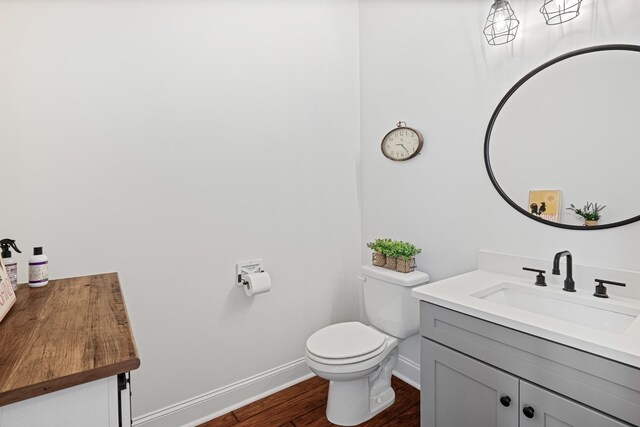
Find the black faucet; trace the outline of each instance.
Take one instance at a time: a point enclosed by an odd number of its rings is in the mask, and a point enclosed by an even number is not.
[[[560,275],[559,263],[562,256],[566,256],[567,260],[567,272],[566,279],[565,278],[563,290],[569,292],[575,292],[575,283],[572,277],[572,257],[571,253],[567,250],[557,253],[554,257],[552,274],[556,275]]]

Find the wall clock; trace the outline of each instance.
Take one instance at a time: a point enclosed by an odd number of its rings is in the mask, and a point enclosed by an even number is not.
[[[387,133],[382,140],[381,145],[381,149],[384,156],[394,161],[405,161],[410,159],[419,154],[423,146],[423,137],[421,133],[413,128],[407,127],[405,122],[401,121],[397,123],[396,128]]]

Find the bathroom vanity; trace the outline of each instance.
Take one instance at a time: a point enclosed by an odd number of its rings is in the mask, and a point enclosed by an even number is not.
[[[140,361],[128,318],[117,274],[112,273],[50,281],[46,287],[32,288],[22,284],[16,292],[17,301],[0,325],[0,425],[4,427],[35,427],[39,426],[58,427],[118,427],[131,425],[129,372],[139,367]]]
[[[480,251],[475,271],[413,289],[413,296],[420,299],[421,333],[421,421],[422,427],[568,427],[640,426],[640,272],[573,265],[571,252],[565,249],[544,260]],[[639,199],[628,196],[637,193],[638,167],[627,166],[634,158],[638,122],[625,114],[640,92],[640,85],[633,73],[640,68],[640,45],[602,45],[573,51],[540,65],[518,81],[500,101],[490,120],[485,137],[485,164],[490,180],[500,196],[518,212],[539,223],[558,228],[585,231],[619,227],[640,221]],[[611,208],[597,225],[566,214],[578,200],[606,200]],[[591,174],[594,169],[601,176],[615,176],[619,183],[598,179],[601,189],[574,178]],[[566,205],[561,205],[560,190],[549,191],[537,199],[529,192],[543,182],[550,189],[561,188]],[[604,157],[600,148],[603,140],[615,141]],[[597,153],[574,162],[576,152]],[[630,171],[626,177],[615,172],[619,170]],[[601,283],[616,285],[607,290]],[[521,197],[530,193],[529,202]]]
[[[563,292],[559,283],[551,283],[546,287],[534,286],[535,280],[481,269],[414,289],[413,295],[421,300],[421,421],[423,427],[449,427],[453,426],[500,427],[566,426],[591,427],[640,426],[640,300],[616,296],[609,299],[594,298],[592,290],[578,289],[576,293]]]

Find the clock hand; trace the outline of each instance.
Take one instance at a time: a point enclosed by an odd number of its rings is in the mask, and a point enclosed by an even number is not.
[[[402,146],[403,149],[408,153],[409,153],[408,149],[401,143],[400,144],[396,144],[396,146]]]

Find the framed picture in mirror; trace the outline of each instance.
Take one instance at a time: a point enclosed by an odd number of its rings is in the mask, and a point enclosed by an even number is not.
[[[530,213],[548,221],[557,222],[560,220],[561,199],[561,190],[530,190],[528,206]]]

